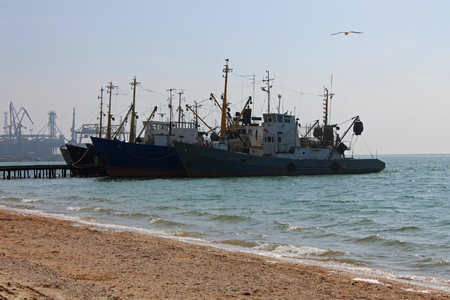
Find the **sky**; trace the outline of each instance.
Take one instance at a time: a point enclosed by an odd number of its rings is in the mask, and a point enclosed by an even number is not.
[[[278,111],[278,95],[282,95],[280,112],[295,113],[301,125],[323,118],[323,95],[325,86],[334,94],[331,104],[330,122],[340,124],[342,134],[350,124],[345,122],[358,115],[364,123],[364,133],[353,146],[354,154],[399,154],[450,153],[450,140],[445,132],[449,125],[450,96],[450,1],[425,0],[371,1],[285,1],[200,0],[130,1],[32,1],[0,1],[0,110],[9,113],[10,103],[18,110],[23,107],[31,117],[33,124],[24,116],[22,123],[35,134],[47,125],[49,111],[56,111],[58,128],[69,140],[74,107],[76,112],[76,126],[98,122],[100,89],[112,82],[117,88],[112,95],[111,109],[117,121],[125,115],[132,100],[131,82],[135,76],[140,84],[136,90],[136,107],[141,121],[147,118],[151,109],[158,105],[158,113],[166,113],[170,88],[177,89],[173,92],[174,106],[178,107],[179,91],[183,104],[201,103],[200,114],[214,126],[221,122],[208,96],[212,93],[219,99],[224,87],[223,69],[227,58],[233,70],[228,79],[228,97],[233,113],[242,109],[247,97],[253,96],[253,112],[257,117],[267,112],[267,93],[262,91],[268,71],[272,86],[270,103],[272,112]],[[363,34],[331,34],[342,31],[359,31]],[[103,99],[107,102],[109,95],[104,92]]]

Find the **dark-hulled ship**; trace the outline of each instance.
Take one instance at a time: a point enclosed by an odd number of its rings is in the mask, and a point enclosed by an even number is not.
[[[337,133],[339,126],[328,124],[328,106],[329,94],[326,89],[324,101],[324,126],[318,126],[318,122],[307,131],[313,132],[313,136],[307,135],[300,137],[298,131],[299,125],[294,115],[275,113],[268,113],[263,115],[264,120],[263,127],[263,154],[259,155],[230,151],[224,118],[225,112],[222,117],[221,137],[219,141],[212,142],[210,147],[206,147],[178,142],[173,143],[186,171],[190,177],[227,177],[250,176],[277,176],[310,175],[357,174],[380,172],[385,168],[385,163],[376,158],[358,159],[345,157],[345,152],[351,150],[342,140],[352,127],[355,136],[361,135],[363,128],[363,124],[358,116],[352,118],[352,123],[341,138]],[[222,109],[225,111],[227,106],[226,97],[224,97]],[[226,76],[229,71],[228,60],[224,71]]]
[[[385,163],[375,158],[363,159],[345,158],[344,152],[349,150],[347,146],[337,140],[323,140],[313,139],[308,141],[300,139],[297,135],[297,124],[294,116],[279,114],[264,114],[264,152],[262,156],[236,152],[227,150],[227,141],[225,137],[219,142],[212,143],[213,147],[205,147],[177,142],[173,143],[189,177],[228,177],[251,176],[277,176],[310,175],[356,174],[380,172],[385,168]],[[356,116],[353,123],[353,128],[361,128],[362,122]]]

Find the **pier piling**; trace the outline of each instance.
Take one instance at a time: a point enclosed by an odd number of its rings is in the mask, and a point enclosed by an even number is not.
[[[7,179],[45,178],[51,179],[58,178],[66,178],[67,176],[74,177],[78,176],[73,171],[73,166],[63,165],[22,165],[18,166],[0,166],[0,172],[4,175],[0,178]]]

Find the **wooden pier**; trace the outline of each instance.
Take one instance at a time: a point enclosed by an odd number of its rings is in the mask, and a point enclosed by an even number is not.
[[[82,168],[69,165],[65,164],[63,165],[32,165],[0,166],[0,173],[3,173],[2,179],[38,178],[50,178],[81,177],[85,177],[102,176],[107,175],[101,173],[102,166],[96,165]]]

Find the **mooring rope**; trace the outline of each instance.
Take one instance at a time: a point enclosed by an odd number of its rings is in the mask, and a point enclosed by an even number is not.
[[[86,155],[88,151],[88,149],[89,145],[86,149],[86,150],[83,155],[77,162],[71,164],[75,165],[79,163]]]

